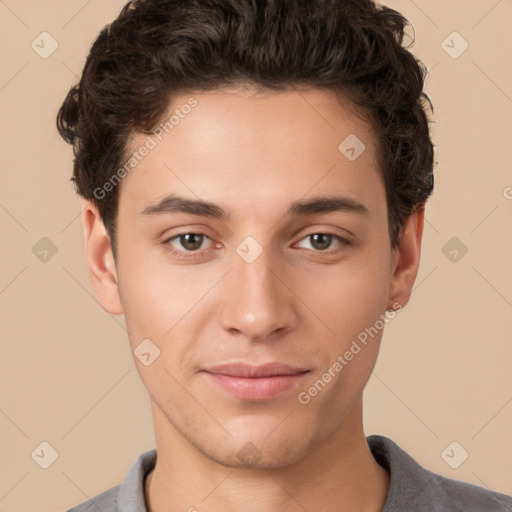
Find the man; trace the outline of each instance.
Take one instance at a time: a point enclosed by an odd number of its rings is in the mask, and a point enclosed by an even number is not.
[[[398,12],[366,0],[208,0],[148,0],[129,3],[93,44],[78,85],[70,91],[58,115],[59,132],[75,149],[74,183],[84,200],[83,220],[88,266],[98,300],[107,313],[125,316],[135,365],[150,396],[157,447],[137,458],[123,483],[70,510],[77,512],[92,510],[127,512],[223,511],[503,511],[512,510],[511,497],[435,475],[420,466],[389,438],[363,435],[361,395],[374,367],[384,326],[407,304],[419,265],[425,203],[433,188],[433,152],[423,91],[424,67],[401,45],[406,21]]]

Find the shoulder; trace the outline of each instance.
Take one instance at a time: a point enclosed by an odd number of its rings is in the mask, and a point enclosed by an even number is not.
[[[486,489],[482,487],[438,475],[431,472],[432,476],[432,485],[426,490],[438,504],[438,512],[512,512],[512,497]]]
[[[438,512],[512,512],[512,497],[471,484],[438,475],[422,467],[408,454],[389,438],[382,436],[375,435],[367,437],[367,443],[376,461],[390,473],[390,487],[383,512],[405,512],[411,510]]]
[[[144,482],[147,475],[156,466],[157,453],[157,449],[151,449],[139,455],[133,462],[125,478],[121,484],[111,488],[96,496],[83,502],[65,512],[124,512],[128,510],[136,510],[142,512],[146,512],[145,498],[144,493]]]
[[[118,493],[119,492],[120,484],[107,490],[93,498],[87,500],[66,511],[67,512],[99,512],[97,511],[106,512],[115,512]]]

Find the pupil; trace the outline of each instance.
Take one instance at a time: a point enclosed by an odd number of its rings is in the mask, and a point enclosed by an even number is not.
[[[318,249],[323,250],[327,249],[330,244],[331,240],[331,235],[329,235],[318,233],[320,234],[316,234],[312,235],[313,241],[312,245]]]

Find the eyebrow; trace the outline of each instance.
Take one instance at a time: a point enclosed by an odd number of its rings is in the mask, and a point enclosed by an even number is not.
[[[190,199],[172,194],[165,197],[155,204],[150,205],[139,213],[146,215],[158,215],[176,213],[185,213],[219,219],[226,220],[230,217],[230,213],[217,204],[207,201]],[[365,205],[354,199],[342,196],[318,196],[310,199],[293,202],[285,216],[304,216],[314,214],[334,212],[339,211],[360,214],[368,214],[369,210]]]

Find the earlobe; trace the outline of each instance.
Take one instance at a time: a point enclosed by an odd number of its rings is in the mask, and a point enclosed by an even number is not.
[[[388,309],[392,308],[393,304],[397,303],[404,307],[409,300],[419,267],[424,220],[424,213],[425,205],[421,204],[418,208],[406,221],[400,234],[399,241],[395,249],[388,302]]]
[[[105,228],[98,211],[97,207],[89,200],[83,200],[82,222],[87,263],[91,279],[96,295],[98,301],[104,310],[111,314],[118,315],[123,314],[118,285],[118,278],[109,235]]]

